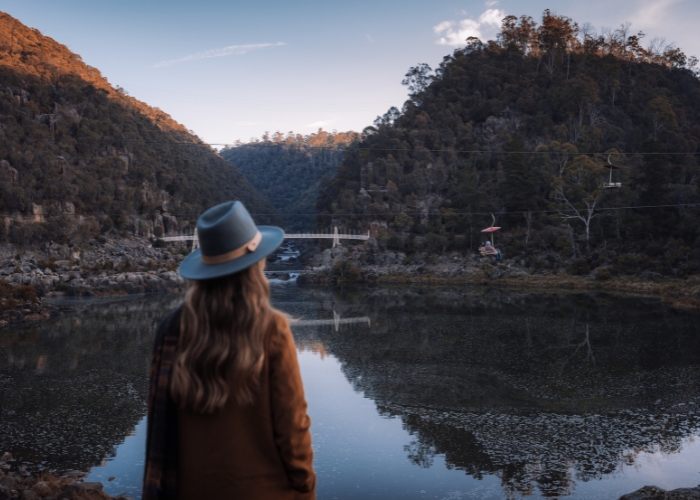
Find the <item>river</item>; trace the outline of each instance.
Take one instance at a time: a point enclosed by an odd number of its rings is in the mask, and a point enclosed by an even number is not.
[[[400,499],[535,498],[614,498],[650,483],[669,489],[700,484],[700,313],[673,310],[654,299],[594,294],[532,294],[468,288],[363,288],[325,289],[303,288],[293,282],[272,284],[274,305],[299,319],[293,326],[311,416],[319,499],[392,498]],[[35,468],[87,470],[90,480],[102,481],[110,494],[125,493],[138,499],[143,465],[147,376],[153,334],[159,319],[181,301],[179,294],[74,301],[76,312],[46,323],[6,327],[0,331],[0,452],[9,451]]]

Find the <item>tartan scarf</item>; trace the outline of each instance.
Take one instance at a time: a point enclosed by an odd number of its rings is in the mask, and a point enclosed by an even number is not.
[[[177,500],[177,495],[178,442],[177,425],[177,406],[170,396],[168,390],[171,370],[180,331],[180,320],[182,308],[180,307],[162,320],[156,332],[150,372],[150,378],[148,399],[146,457],[142,496],[142,500]]]

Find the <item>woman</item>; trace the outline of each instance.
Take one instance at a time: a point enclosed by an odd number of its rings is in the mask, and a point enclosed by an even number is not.
[[[271,307],[269,300],[269,286],[263,273],[265,258],[277,248],[284,238],[282,229],[269,226],[256,226],[241,202],[228,202],[209,209],[199,219],[197,225],[200,249],[193,251],[180,265],[180,274],[191,282],[183,305],[164,319],[158,329],[152,362],[148,407],[147,451],[143,499],[315,499],[315,475],[312,465],[313,454],[305,399],[293,339],[285,316]]]

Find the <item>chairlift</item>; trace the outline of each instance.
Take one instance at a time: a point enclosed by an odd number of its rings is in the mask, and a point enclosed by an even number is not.
[[[499,250],[495,247],[494,242],[494,233],[502,228],[500,227],[496,227],[495,224],[496,220],[494,215],[492,214],[492,223],[491,227],[481,230],[482,233],[491,233],[491,242],[490,249],[488,245],[483,245],[478,249],[482,256],[488,256],[486,255],[496,256],[497,259],[501,260],[501,254]]]
[[[610,170],[610,175],[608,183],[604,183],[603,187],[606,189],[617,189],[621,188],[621,182],[612,182],[612,176],[613,170],[618,170],[622,167],[615,165],[610,162],[610,155],[608,155],[607,162],[604,166]]]

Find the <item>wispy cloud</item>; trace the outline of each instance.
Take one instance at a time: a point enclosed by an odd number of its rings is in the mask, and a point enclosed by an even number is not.
[[[499,2],[498,0],[488,0],[484,3],[487,8],[491,8],[496,6],[500,3]]]
[[[493,31],[494,28],[499,28],[503,19],[506,15],[504,10],[490,8],[481,14],[478,19],[469,18],[458,21],[444,21],[433,27],[435,34],[442,36],[435,42],[440,45],[459,46],[465,45],[466,39],[471,36],[483,39],[485,30]]]
[[[666,10],[673,5],[683,1],[684,0],[649,0],[644,2],[637,12],[634,15],[632,19],[633,24],[643,26],[655,25],[662,21],[666,18]]]
[[[366,37],[369,43],[374,43],[374,39],[368,34],[366,34]]]
[[[323,128],[323,127],[331,125],[335,120],[323,120],[315,122],[305,125],[306,128]]]
[[[277,43],[264,43],[256,44],[234,45],[216,49],[213,49],[188,55],[178,59],[160,62],[154,65],[153,68],[167,67],[172,65],[195,60],[208,58],[223,57],[231,55],[240,55],[252,51],[272,47],[288,45],[284,42],[279,42]]]

